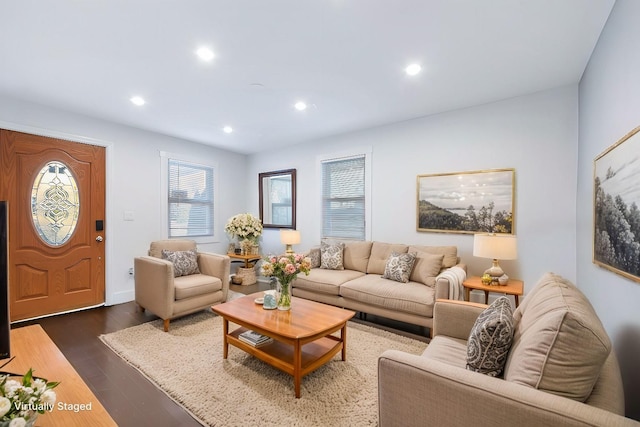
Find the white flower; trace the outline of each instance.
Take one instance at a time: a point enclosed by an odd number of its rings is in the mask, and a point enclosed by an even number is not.
[[[257,218],[250,214],[247,213],[243,214],[238,214],[230,218],[225,226],[225,232],[234,237],[239,237],[252,239],[256,239],[260,236],[263,229],[261,221]]]
[[[18,417],[19,418],[15,418],[9,423],[9,427],[24,427],[26,426],[26,422],[24,418]]]
[[[51,389],[56,387],[60,383],[56,382],[48,383],[46,380],[33,377],[33,371],[30,369],[23,377],[21,382],[15,380],[0,376],[0,419],[0,424],[12,427],[22,427],[33,420],[37,415],[36,408],[46,407],[52,409],[56,399],[56,394]]]
[[[7,380],[4,386],[5,392],[5,396],[9,397],[13,396],[18,389],[21,388],[21,384],[18,381],[14,380]]]
[[[45,391],[46,387],[46,382],[41,379],[35,379],[33,382],[32,387],[36,392],[41,393]]]
[[[42,403],[47,404],[53,405],[56,401],[57,395],[56,397],[56,393],[53,390],[49,389],[43,393],[41,397]]]
[[[5,397],[0,397],[0,417],[4,416],[11,408],[11,401]]]

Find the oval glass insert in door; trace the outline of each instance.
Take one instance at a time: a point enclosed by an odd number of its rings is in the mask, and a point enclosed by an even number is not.
[[[52,161],[43,167],[36,177],[32,186],[31,205],[32,219],[35,227],[41,239],[47,244],[54,246],[60,246],[67,242],[73,234],[77,224],[80,205],[79,195],[77,183],[69,168],[63,163],[59,161]]]

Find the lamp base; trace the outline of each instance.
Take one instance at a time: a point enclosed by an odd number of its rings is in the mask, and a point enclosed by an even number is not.
[[[498,278],[505,274],[504,273],[504,272],[499,265],[497,259],[493,259],[493,263],[491,268],[485,270],[484,274],[487,274],[491,276],[492,280],[492,285],[499,285]]]

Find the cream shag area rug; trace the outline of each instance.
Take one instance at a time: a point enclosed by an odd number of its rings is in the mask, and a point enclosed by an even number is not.
[[[102,341],[121,357],[137,369],[206,426],[355,426],[378,425],[377,380],[377,357],[387,349],[396,349],[420,355],[427,343],[349,321],[347,336],[347,362],[342,362],[339,354],[327,364],[302,379],[301,398],[294,398],[293,378],[230,345],[228,360],[222,358],[222,319],[208,310],[170,322],[170,333],[163,332],[161,319],[101,336]]]

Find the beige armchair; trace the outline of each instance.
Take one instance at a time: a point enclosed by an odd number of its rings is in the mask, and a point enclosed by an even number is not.
[[[621,375],[615,354],[601,324],[589,302],[574,285],[558,276],[549,274],[544,276],[514,313],[514,338],[502,377],[493,377],[467,369],[467,341],[477,318],[487,306],[461,301],[438,300],[435,305],[433,338],[422,355],[415,355],[396,350],[387,350],[380,356],[378,366],[379,422],[380,427],[403,426],[517,426],[521,427],[558,426],[639,426],[639,422],[624,417],[624,395]],[[578,392],[587,394],[585,398],[571,397]],[[537,382],[530,386],[529,377]]]
[[[164,331],[168,333],[170,320],[185,315],[208,308],[212,305],[226,301],[229,287],[230,267],[230,260],[228,256],[209,253],[197,252],[197,264],[199,273],[175,277],[173,261],[163,259],[162,250],[174,252],[197,251],[196,244],[193,240],[162,240],[151,243],[148,255],[135,258],[134,262],[135,272],[135,300],[141,310],[149,310],[164,320]],[[182,270],[178,267],[177,271]]]

